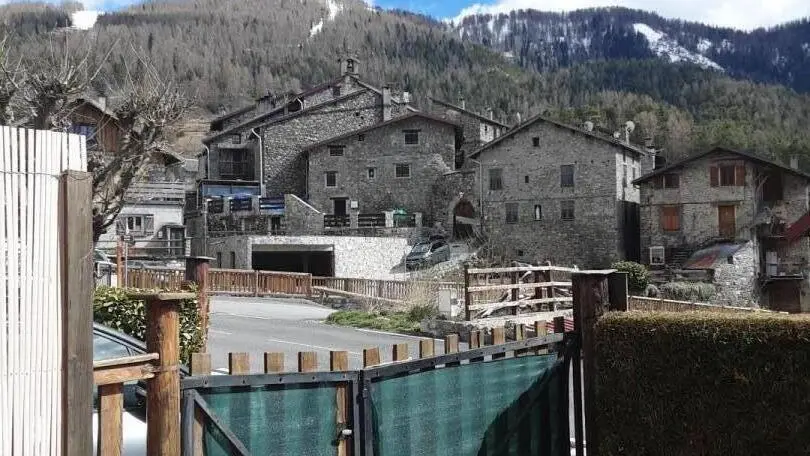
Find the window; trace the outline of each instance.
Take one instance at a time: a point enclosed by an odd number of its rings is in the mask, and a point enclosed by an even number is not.
[[[222,252],[217,252],[216,254],[217,262],[217,266],[218,268],[222,268],[223,267],[222,262]]]
[[[339,86],[333,86],[332,89],[332,95],[335,97],[337,97],[341,96],[341,87]]]
[[[219,174],[222,179],[249,180],[253,180],[252,153],[244,149],[219,149]]]
[[[654,246],[649,248],[650,265],[665,265],[665,252],[663,246]]]
[[[71,133],[82,135],[86,137],[86,147],[89,148],[98,146],[97,128],[95,125],[85,124],[74,124],[71,128]]]
[[[374,179],[375,177],[376,172],[376,168],[370,167],[372,168],[367,168],[367,177],[370,179]]]
[[[517,250],[517,256],[519,257],[523,257],[525,253],[523,250]]]
[[[365,134],[359,134],[357,139],[360,143],[361,142],[365,140]]]
[[[518,203],[505,203],[506,213],[506,224],[514,224],[518,223],[519,219],[519,208]]]
[[[502,190],[503,186],[502,179],[502,169],[496,168],[498,169],[489,169],[489,190]]]
[[[533,137],[532,139],[532,143],[533,147],[539,147],[540,145],[540,138],[538,137]]]
[[[561,168],[561,187],[574,187],[574,165],[561,165],[560,170]]]
[[[574,220],[575,216],[574,205],[574,200],[562,200],[561,203],[561,219],[569,221]]]
[[[354,73],[355,71],[355,61],[352,59],[348,59],[347,62],[346,67],[346,71],[349,73]]]
[[[231,136],[231,142],[234,144],[241,144],[242,140],[242,138],[240,134],[235,134]]]
[[[404,140],[406,145],[414,145],[419,143],[419,130],[404,130]]]
[[[345,146],[341,145],[330,145],[332,146],[328,146],[329,154],[331,156],[343,156],[344,154],[344,150]]]
[[[410,165],[408,164],[396,164],[395,171],[395,176],[398,178],[409,178],[410,176]]]
[[[484,125],[484,132],[487,133],[488,133],[488,126],[486,125]]]
[[[723,186],[745,186],[745,165],[739,165],[723,164],[716,166],[710,166],[710,184],[712,187]]]
[[[526,175],[524,177],[524,183],[528,184],[529,182],[529,177],[530,176]]]
[[[681,227],[680,224],[680,207],[676,206],[662,206],[661,209],[661,226],[664,231],[679,231]]]
[[[541,205],[535,205],[534,208],[534,221],[538,221],[542,220],[542,209]]]
[[[230,254],[230,261],[231,267],[235,269],[236,267],[236,256],[235,252],[231,251]]]
[[[128,233],[137,236],[146,236],[154,234],[154,216],[150,215],[126,215],[124,219]]]
[[[663,188],[679,188],[679,175],[674,173],[668,173],[663,176]]]
[[[325,177],[326,187],[330,187],[332,188],[337,186],[336,184],[337,176],[337,172],[331,171],[325,173]]]

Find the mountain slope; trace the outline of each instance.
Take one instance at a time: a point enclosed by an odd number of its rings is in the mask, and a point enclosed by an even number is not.
[[[229,2],[180,0],[153,2],[101,17],[91,30],[66,32],[67,41],[76,44],[95,43],[95,58],[100,59],[106,49],[103,43],[118,41],[95,88],[108,93],[110,82],[138,72],[139,63],[126,60],[130,45],[141,51],[160,73],[176,79],[211,113],[241,106],[268,91],[299,90],[332,78],[339,72],[337,58],[347,47],[360,54],[362,78],[374,83],[390,83],[413,92],[416,104],[425,106],[427,95],[452,100],[464,94],[468,106],[481,112],[492,106],[497,116],[511,124],[519,111],[523,117],[542,112],[575,125],[591,119],[602,131],[613,131],[631,119],[636,121],[635,142],[650,136],[674,158],[715,143],[754,150],[780,158],[797,152],[810,156],[810,139],[806,125],[810,119],[810,97],[784,88],[731,79],[725,73],[657,58],[646,37],[633,26],[647,22],[635,14],[624,22],[608,15],[578,12],[590,22],[570,21],[556,25],[564,38],[539,46],[518,38],[530,32],[513,33],[514,45],[496,20],[491,28],[466,25],[464,33],[432,19],[402,11],[374,11],[358,0],[242,0]],[[19,39],[12,50],[34,57],[60,43],[48,32]],[[555,31],[535,28],[531,39],[557,36]],[[665,32],[689,52],[694,52],[673,29]],[[516,49],[514,63],[503,57],[507,49]],[[652,30],[661,30],[660,24],[650,21]],[[729,72],[723,61],[711,58]],[[546,13],[528,12],[528,17]]]

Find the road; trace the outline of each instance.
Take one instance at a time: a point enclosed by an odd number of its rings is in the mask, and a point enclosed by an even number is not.
[[[319,370],[329,370],[329,351],[348,351],[350,369],[362,368],[362,353],[364,348],[380,347],[382,362],[391,361],[392,345],[399,343],[408,343],[411,357],[418,358],[418,346],[420,338],[368,330],[327,325],[323,321],[333,310],[305,300],[289,299],[222,297],[212,297],[209,336],[209,351],[212,356],[212,367],[220,372],[227,372],[228,352],[249,352],[252,372],[261,372],[263,368],[263,352],[285,352],[285,371],[295,371],[297,364],[297,351],[312,351],[318,354]],[[444,353],[443,341],[436,339],[436,353]],[[461,350],[467,346],[461,343]]]

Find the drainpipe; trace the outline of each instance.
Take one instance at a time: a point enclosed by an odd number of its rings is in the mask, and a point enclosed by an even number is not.
[[[205,172],[203,178],[204,179],[209,179],[210,167],[210,148],[204,143],[203,142],[203,146],[206,152],[206,165]]]
[[[262,138],[256,131],[255,127],[251,129],[251,134],[257,137],[259,148],[259,177],[260,189],[261,197],[265,195],[264,189],[263,174],[263,143]]]
[[[484,224],[483,195],[484,191],[483,178],[483,167],[482,163],[478,161],[471,158],[467,158],[467,160],[471,161],[479,166],[479,184],[480,188],[479,197],[479,211],[480,225],[483,233],[484,228]]]

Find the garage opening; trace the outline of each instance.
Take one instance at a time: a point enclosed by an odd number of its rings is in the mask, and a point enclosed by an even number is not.
[[[331,246],[319,246],[253,245],[252,264],[254,270],[310,273],[314,276],[323,277],[334,277],[334,253]]]

